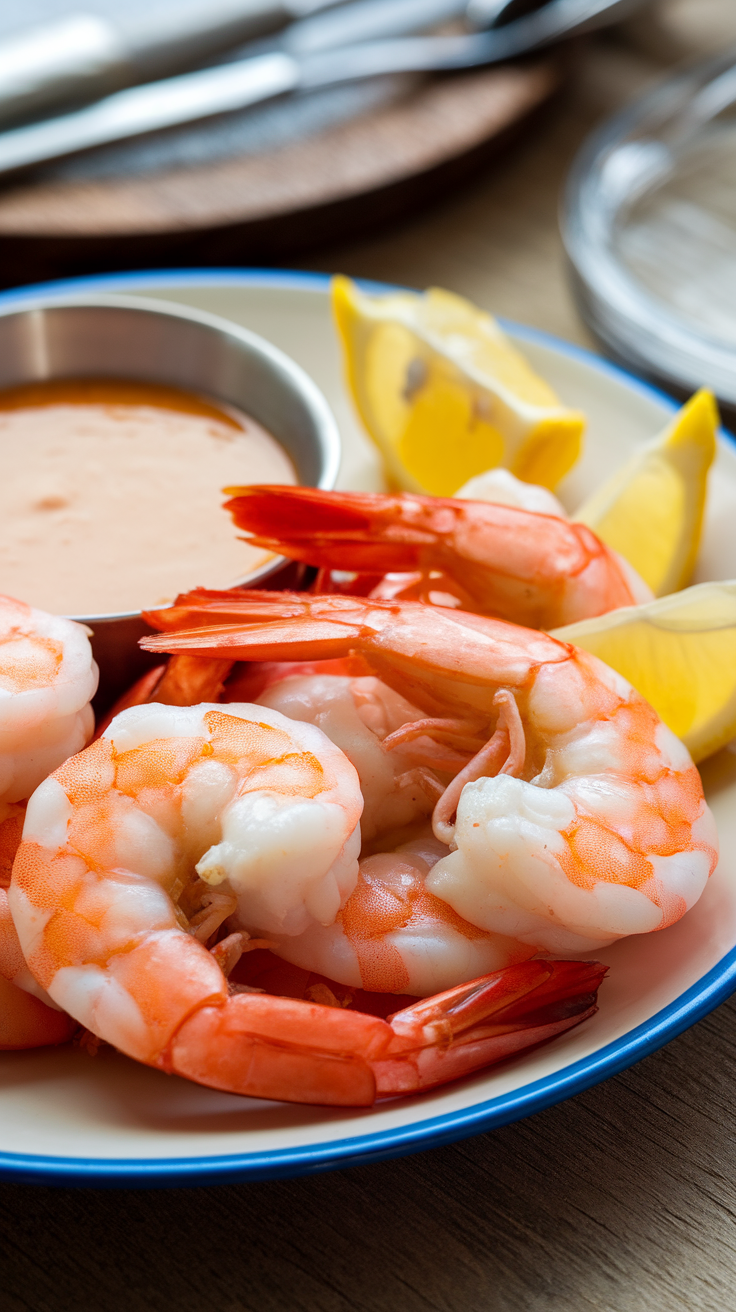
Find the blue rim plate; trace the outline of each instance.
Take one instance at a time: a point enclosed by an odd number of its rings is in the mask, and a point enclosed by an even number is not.
[[[426,1115],[428,1097],[413,1099],[409,1116],[378,1130],[325,1140],[269,1147],[266,1151],[170,1156],[92,1156],[0,1151],[0,1177],[25,1182],[98,1186],[172,1186],[289,1176],[378,1161],[439,1146],[529,1116],[576,1094],[617,1073],[661,1047],[724,1001],[736,988],[736,896],[736,869],[723,875],[729,886],[728,896],[702,918],[698,941],[699,961],[709,937],[709,921],[718,918],[721,929],[713,937],[730,948],[668,1002],[646,1018],[580,1058],[491,1097],[478,1097],[478,1079],[469,1083],[466,1103],[436,1115]],[[121,274],[57,281],[0,293],[0,307],[44,297],[112,291],[166,295],[175,292],[184,301],[188,292],[225,289],[327,292],[327,275],[260,270],[208,270],[204,269]],[[583,369],[587,378],[603,380],[665,416],[677,407],[669,397],[592,353],[534,329],[507,322],[514,337],[542,353],[543,358],[562,357],[572,369]],[[722,786],[714,776],[719,799],[718,820],[723,835],[724,818],[733,807],[736,767]],[[736,457],[726,450],[730,504],[736,507]],[[636,944],[628,952],[629,970]],[[380,285],[364,283],[366,290]],[[736,557],[730,572],[736,575]]]

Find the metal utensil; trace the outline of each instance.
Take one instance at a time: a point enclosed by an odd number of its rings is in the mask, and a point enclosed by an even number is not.
[[[271,48],[280,50],[298,57],[322,50],[348,46],[368,41],[381,40],[427,31],[438,25],[465,16],[467,0],[353,0],[293,23],[270,43]],[[243,49],[240,53],[243,57],[249,52]]]
[[[125,86],[160,78],[204,61],[242,42],[267,35],[320,10],[338,4],[342,0],[206,0],[191,0],[166,13],[128,17],[123,6],[113,20],[94,13],[74,12],[57,21],[23,30],[0,41],[0,123],[9,122],[70,103],[93,99]]]
[[[527,31],[530,37],[536,32],[542,34],[564,23],[569,24],[564,34],[570,35],[574,32],[590,31],[619,21],[642,6],[642,0],[605,0],[597,4],[595,0],[469,0],[466,12],[468,22],[477,29],[495,28],[523,22],[528,24]],[[556,35],[546,39],[556,39]]]
[[[124,90],[76,111],[0,133],[0,174],[5,174],[83,150],[243,108],[291,91],[304,90],[390,73],[462,69],[505,60],[541,47],[593,24],[600,26],[606,15],[619,17],[641,6],[647,0],[551,0],[542,10],[485,33],[438,36],[422,36],[373,41],[300,56],[278,51]]]

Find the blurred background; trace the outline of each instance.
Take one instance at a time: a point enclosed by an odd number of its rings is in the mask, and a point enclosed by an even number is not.
[[[405,71],[284,94],[257,105],[45,162],[0,177],[0,284],[5,287],[65,276],[138,268],[263,265],[320,269],[417,286],[445,285],[496,312],[580,341],[587,336],[571,297],[558,221],[560,199],[573,159],[592,130],[682,65],[722,54],[736,41],[736,6],[732,0],[657,0],[626,5],[617,24],[493,65],[438,74]],[[164,0],[116,0],[27,0],[25,5],[0,10],[0,86],[18,90],[18,52],[63,45],[63,23],[82,13],[112,25],[117,40],[149,51],[133,71],[118,51],[87,97],[113,91],[129,82],[214,65],[220,77],[244,58],[281,51],[324,56],[342,39],[328,24],[351,10],[367,12],[385,26],[386,0],[363,0],[308,15],[318,0],[294,0],[291,10],[261,15],[261,29],[297,17],[297,24],[244,45],[232,0],[218,39],[196,32],[219,12],[217,6]],[[413,10],[398,32],[467,32],[463,6],[434,0],[412,0]],[[63,105],[7,107],[0,152],[53,114],[74,109],[74,92]],[[515,0],[511,20],[540,7]],[[495,6],[488,0],[484,23]]]

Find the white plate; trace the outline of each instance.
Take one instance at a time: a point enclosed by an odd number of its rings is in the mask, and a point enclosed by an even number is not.
[[[176,1184],[293,1174],[395,1155],[436,1145],[516,1119],[582,1090],[654,1050],[723,1000],[736,986],[736,756],[726,750],[706,764],[702,774],[720,832],[723,856],[700,902],[681,922],[661,933],[627,939],[598,954],[612,968],[600,991],[600,1010],[594,1018],[537,1050],[438,1091],[360,1111],[313,1108],[225,1095],[145,1068],[108,1049],[93,1059],[70,1048],[0,1055],[0,1174],[15,1179],[76,1183]],[[326,277],[311,275],[203,271],[122,275],[45,285],[42,291],[113,290],[157,296],[219,313],[264,335],[302,364],[325,391],[341,426],[344,446],[341,486],[380,488],[380,468],[372,449],[360,433],[342,387],[338,350],[330,319]],[[560,491],[569,509],[638,444],[654,435],[674,409],[672,402],[589,353],[525,328],[509,326],[534,365],[568,404],[585,409],[590,419],[585,456]],[[712,477],[707,522],[696,579],[736,577],[736,450],[724,436]],[[0,294],[0,305],[22,300],[36,289]]]

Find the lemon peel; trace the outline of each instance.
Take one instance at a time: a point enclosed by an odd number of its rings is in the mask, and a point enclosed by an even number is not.
[[[701,536],[707,486],[707,473],[715,454],[719,415],[713,393],[701,388],[675,416],[663,433],[638,451],[578,509],[572,518],[589,526],[608,545],[625,557],[658,597],[685,587],[691,576]]]
[[[332,280],[332,306],[343,347],[348,385],[363,424],[383,454],[389,478],[395,486],[418,493],[451,495],[473,476],[500,465],[506,467],[520,479],[553,489],[580,455],[585,416],[562,405],[549,385],[535,373],[522,354],[507,338],[493,318],[461,297],[434,287],[423,293],[403,292],[369,295],[344,276]]]

